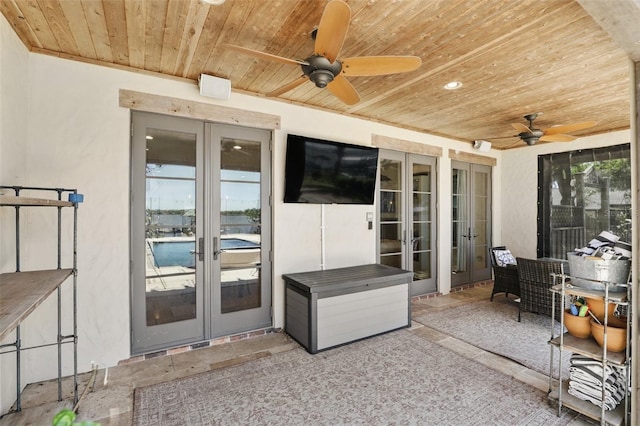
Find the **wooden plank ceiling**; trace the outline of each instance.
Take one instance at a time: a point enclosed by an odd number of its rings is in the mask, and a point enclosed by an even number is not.
[[[629,58],[575,0],[346,0],[351,9],[351,23],[339,58],[378,55],[416,55],[423,60],[417,71],[384,76],[348,78],[361,96],[361,102],[349,107],[335,98],[328,90],[316,88],[310,81],[277,97],[282,100],[473,143],[474,139],[487,139],[498,149],[526,147],[509,123],[527,124],[522,115],[534,112],[544,112],[536,121],[537,128],[594,120],[598,125],[572,134],[589,135],[630,128]],[[305,59],[314,51],[311,32],[319,23],[327,0],[227,0],[221,5],[211,5],[198,0],[0,0],[0,10],[30,51],[100,64],[196,80],[201,73],[231,79],[233,90],[262,96],[294,80],[302,74],[299,66],[250,57],[225,48],[230,43],[288,58]],[[464,83],[459,90],[443,90],[443,85],[453,80]]]

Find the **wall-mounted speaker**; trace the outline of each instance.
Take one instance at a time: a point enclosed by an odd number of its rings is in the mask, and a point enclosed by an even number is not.
[[[229,99],[231,91],[231,84],[230,80],[204,74],[200,74],[199,81],[200,95],[225,100]]]
[[[491,148],[491,143],[485,140],[475,140],[474,143],[473,148],[481,152],[489,152]]]

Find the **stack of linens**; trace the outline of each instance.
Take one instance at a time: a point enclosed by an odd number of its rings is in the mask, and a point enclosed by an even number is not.
[[[623,367],[617,367],[608,365],[603,368],[602,362],[584,356],[573,354],[570,363],[569,386],[568,393],[580,399],[588,401],[602,408],[602,394],[603,372],[606,378],[605,383],[605,393],[604,404],[606,410],[612,410],[624,399],[626,386],[626,369]]]
[[[576,248],[574,252],[576,255],[583,256],[590,256],[601,257],[606,260],[613,259],[620,259],[627,260],[631,258],[631,245],[620,240],[620,237],[608,231],[602,231],[599,235],[589,241],[588,245],[582,248]]]

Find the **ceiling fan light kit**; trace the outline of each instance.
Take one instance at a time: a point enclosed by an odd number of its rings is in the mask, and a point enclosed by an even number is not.
[[[529,123],[529,127],[522,125],[519,126],[515,124],[512,126],[517,130],[524,130],[517,135],[529,146],[535,145],[545,133],[541,130],[537,129],[533,127],[533,122],[541,113],[533,113],[523,116]]]
[[[334,80],[334,77],[340,73],[342,69],[342,64],[338,61],[331,63],[326,57],[315,55],[317,56],[312,56],[306,59],[307,65],[301,65],[303,72],[317,87],[322,88],[326,87],[330,82]]]
[[[231,45],[226,46],[242,53],[269,60],[298,65],[302,68],[303,76],[267,94],[272,97],[281,95],[303,84],[308,80],[312,82],[319,88],[326,88],[335,96],[347,105],[352,105],[360,101],[360,97],[357,91],[344,76],[378,76],[412,71],[420,67],[422,60],[414,56],[377,56],[346,58],[342,60],[337,59],[345,39],[351,18],[351,8],[342,0],[331,0],[326,5],[318,27],[311,32],[311,37],[314,41],[314,49],[313,54],[303,61],[291,59],[239,46]]]

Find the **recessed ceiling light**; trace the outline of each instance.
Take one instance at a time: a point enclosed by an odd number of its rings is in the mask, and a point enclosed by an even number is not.
[[[463,85],[461,82],[457,81],[447,82],[443,87],[447,90],[452,90],[459,89]]]
[[[224,1],[226,0],[200,0],[204,3],[205,3],[213,5],[221,5],[226,2]]]
[[[234,144],[233,149],[237,150],[241,150],[242,148],[243,147],[239,145],[235,145]]]
[[[153,136],[149,135],[147,135],[146,138],[148,140],[153,140],[154,138]]]

